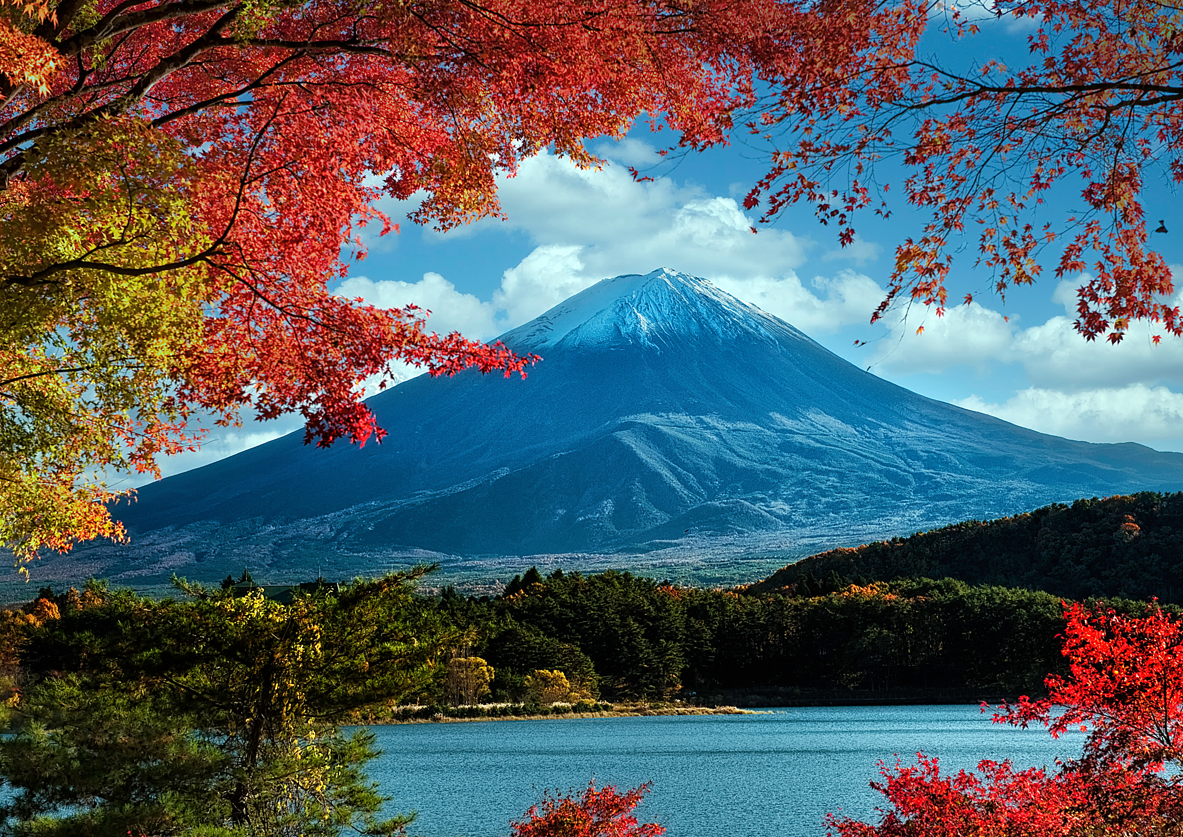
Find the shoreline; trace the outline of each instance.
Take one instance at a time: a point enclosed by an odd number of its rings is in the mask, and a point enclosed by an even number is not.
[[[775,707],[876,706],[940,705],[987,705],[996,706],[1006,702],[1012,703],[1020,699],[1020,692],[1003,689],[915,688],[869,690],[773,688],[738,690],[722,690],[704,697],[709,700],[745,708]],[[1038,690],[1027,693],[1032,699],[1045,697],[1047,692]]]
[[[416,705],[393,707],[383,712],[358,715],[348,723],[362,725],[383,725],[515,720],[543,720],[662,716],[747,715],[769,714],[776,709],[849,706],[859,707],[926,705],[955,705],[996,707],[1005,702],[1014,702],[1019,696],[975,690],[904,690],[875,693],[823,690],[806,693],[796,690],[770,690],[763,693],[722,695],[724,700],[712,705],[624,703],[620,704],[593,703],[561,704],[550,707],[537,707],[543,711],[527,711],[536,708],[518,704],[489,704],[455,707]]]
[[[358,725],[377,726],[412,724],[455,723],[497,721],[554,720],[600,718],[667,716],[744,715],[768,714],[768,710],[749,709],[732,706],[704,707],[700,706],[664,707],[624,704],[605,710],[536,714],[507,714],[454,717],[440,713],[427,717],[358,719]]]

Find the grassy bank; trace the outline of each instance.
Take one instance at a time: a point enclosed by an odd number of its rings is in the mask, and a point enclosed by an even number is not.
[[[753,710],[729,706],[706,707],[683,704],[607,703],[586,701],[575,704],[558,704],[551,706],[520,704],[497,704],[466,706],[400,706],[381,709],[357,715],[356,722],[362,724],[430,723],[497,720],[527,720],[569,718],[582,718],[758,714]]]

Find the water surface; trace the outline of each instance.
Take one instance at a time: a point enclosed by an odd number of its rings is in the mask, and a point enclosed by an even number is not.
[[[881,797],[869,787],[879,761],[913,763],[917,752],[939,757],[943,769],[974,768],[980,759],[1011,759],[1018,767],[1054,766],[1055,759],[1079,756],[1083,735],[1053,739],[1043,730],[1022,730],[994,724],[974,706],[907,706],[903,707],[812,707],[781,709],[758,715],[582,719],[403,725],[373,728],[384,755],[370,764],[369,774],[393,800],[392,811],[419,811],[410,833],[426,837],[505,837],[509,821],[520,817],[547,789],[580,790],[591,780],[625,789],[649,781],[653,789],[636,811],[640,820],[666,825],[668,837],[823,837],[823,814],[833,810],[870,820]]]

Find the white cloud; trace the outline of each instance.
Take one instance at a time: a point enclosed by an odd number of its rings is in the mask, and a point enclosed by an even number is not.
[[[394,280],[372,280],[364,276],[350,277],[340,284],[335,292],[339,296],[362,299],[367,303],[383,308],[401,308],[412,303],[430,312],[427,322],[429,330],[442,334],[457,331],[472,339],[488,339],[501,332],[503,323],[498,320],[495,304],[478,299],[475,295],[457,291],[453,284],[437,273],[429,272],[418,282],[412,283]]]
[[[715,197],[685,202],[665,213],[662,225],[648,234],[640,234],[620,240],[601,240],[588,250],[585,257],[588,268],[604,277],[633,272],[645,272],[663,266],[707,278],[720,275],[744,276],[777,275],[793,269],[804,261],[804,245],[790,234],[780,231],[765,231],[754,237],[751,231],[753,221],[742,213],[733,198]]]
[[[580,255],[584,248],[576,244],[548,244],[536,248],[522,262],[504,272],[501,287],[494,293],[493,304],[506,312],[506,321],[513,327],[526,322],[603,278],[588,273]]]
[[[1176,442],[1183,436],[1183,395],[1162,386],[1150,388],[1140,383],[1118,388],[1106,388],[1067,392],[1032,387],[1017,392],[1003,404],[988,403],[975,396],[956,402],[959,406],[991,415],[1045,433],[1092,442],[1122,442],[1134,439],[1147,443],[1166,440]]]
[[[937,317],[934,310],[920,305],[891,311],[887,314],[889,333],[880,342],[872,363],[896,373],[938,373],[959,366],[985,367],[998,362],[1007,363],[1015,361],[1014,340],[1015,325],[997,312],[975,303],[948,308],[943,316]]]
[[[1015,316],[1008,321],[1001,313],[975,303],[950,307],[943,317],[936,317],[933,309],[918,305],[892,311],[887,316],[888,336],[882,339],[873,363],[895,374],[939,373],[962,366],[984,369],[1002,364],[1021,364],[1030,384],[1043,390],[1078,391],[1120,387],[1135,383],[1183,385],[1183,340],[1166,335],[1156,345],[1152,338],[1163,330],[1145,322],[1133,322],[1124,339],[1116,346],[1103,338],[1087,342],[1074,327],[1077,283],[1063,281],[1053,291],[1052,300],[1069,312],[1069,316],[1052,316],[1041,323],[1024,328]],[[921,325],[924,333],[915,333]]]
[[[515,177],[498,177],[498,197],[507,220],[487,219],[435,236],[445,240],[462,239],[492,226],[502,229],[506,226],[527,231],[539,244],[581,241],[622,240],[662,228],[672,206],[703,196],[695,187],[680,187],[667,178],[658,178],[652,182],[636,183],[623,166],[611,165],[600,168],[580,169],[569,161],[545,152],[522,162]]]
[[[543,153],[522,163],[517,177],[502,180],[499,185],[501,204],[508,218],[505,222],[489,219],[443,235],[443,239],[472,235],[475,231],[502,224],[525,232],[538,244],[577,245],[587,248],[582,257],[587,270],[600,273],[599,278],[665,266],[699,275],[731,265],[733,271],[777,274],[802,264],[810,242],[780,230],[764,230],[755,236],[750,232],[756,221],[745,214],[734,199],[708,195],[696,186],[681,186],[665,176],[646,183],[635,182],[622,165],[609,165],[601,169],[579,169],[568,161]]]
[[[748,278],[725,275],[708,277],[722,289],[783,319],[810,335],[829,333],[847,325],[867,323],[872,313],[887,291],[867,276],[846,270],[833,277],[815,277],[810,283],[814,290],[807,289],[797,275],[791,271],[780,279],[759,276]]]
[[[1061,280],[1053,291],[1052,301],[1062,306],[1068,316],[1075,316],[1078,299],[1077,291],[1080,286],[1084,284],[1085,277],[1081,277],[1076,283],[1066,280]]]
[[[660,165],[665,159],[652,144],[633,138],[629,137],[618,141],[600,143],[591,148],[595,155],[604,159],[610,159],[621,164],[639,169]]]
[[[878,259],[882,251],[882,246],[876,243],[865,241],[856,235],[854,239],[849,245],[830,250],[824,254],[823,259],[827,261],[849,261],[859,266]]]
[[[1016,335],[1013,353],[1022,362],[1032,385],[1062,389],[1079,389],[1120,386],[1132,383],[1170,383],[1183,384],[1183,340],[1167,336],[1156,346],[1151,338],[1158,331],[1145,323],[1134,323],[1120,344],[1114,345],[1103,339],[1087,342],[1075,329],[1071,319],[1064,317],[1053,317],[1043,324],[1024,330]]]

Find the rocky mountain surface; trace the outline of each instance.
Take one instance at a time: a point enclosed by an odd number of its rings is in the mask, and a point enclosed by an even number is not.
[[[914,394],[843,361],[788,324],[691,276],[662,270],[604,280],[502,338],[510,347],[544,357],[525,380],[465,373],[452,378],[416,377],[368,401],[388,435],[381,445],[305,447],[300,432],[141,489],[137,503],[115,508],[133,536],[129,546],[93,545],[43,563],[36,576],[100,574],[121,583],[140,583],[172,574],[213,580],[246,567],[271,578],[372,573],[419,560],[440,561],[446,574],[498,577],[532,564],[588,568],[620,566],[692,580],[749,580],[793,557],[969,519],[1001,516],[1082,497],[1183,489],[1183,455],[1157,452],[1136,444],[1098,445],[1049,436]]]

